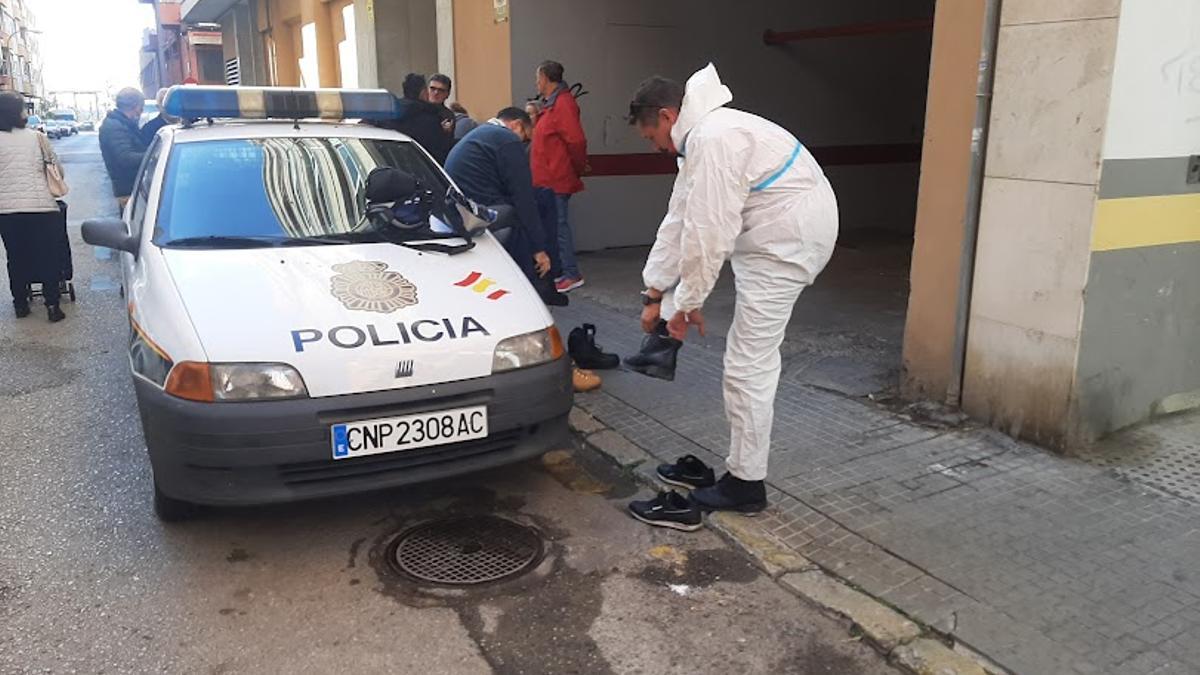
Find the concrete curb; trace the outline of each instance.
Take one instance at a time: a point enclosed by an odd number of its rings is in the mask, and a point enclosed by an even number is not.
[[[707,519],[708,527],[750,556],[756,565],[780,585],[827,614],[847,622],[851,633],[864,639],[886,656],[892,664],[916,675],[1006,675],[1005,671],[964,649],[956,649],[946,644],[947,638],[865,593],[791,549],[751,518],[728,513],[716,513]],[[641,447],[576,406],[570,414],[570,426],[590,447],[632,474],[641,484],[657,489],[664,487],[655,479],[654,470],[658,461]]]

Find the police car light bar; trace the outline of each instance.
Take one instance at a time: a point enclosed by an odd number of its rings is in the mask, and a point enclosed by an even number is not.
[[[394,98],[387,90],[309,89],[274,87],[211,86],[178,85],[170,88],[163,107],[166,114],[186,119],[220,118],[300,120],[310,118],[333,119],[368,119],[373,120],[394,119],[397,115]]]

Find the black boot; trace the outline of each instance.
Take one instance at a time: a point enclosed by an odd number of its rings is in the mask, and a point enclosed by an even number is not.
[[[654,334],[647,335],[638,354],[625,358],[625,364],[634,371],[653,377],[673,382],[677,360],[677,353],[684,343],[669,336],[666,322],[661,320]]]
[[[14,300],[13,306],[17,318],[23,318],[27,317],[32,313],[28,303],[22,303]]]
[[[617,355],[603,352],[601,348],[595,344],[596,327],[592,324],[585,324],[572,330],[568,340],[568,350],[571,357],[580,368],[592,370],[601,370],[617,368],[620,364],[620,359]]]
[[[48,317],[49,321],[53,323],[64,320],[66,316],[62,311],[58,304],[53,305],[47,305]]]
[[[766,509],[767,501],[764,481],[745,481],[726,472],[714,486],[692,490],[690,498],[695,505],[705,511],[731,511],[747,514],[756,514]]]
[[[558,292],[552,279],[546,278],[541,278],[534,282],[535,289],[542,300],[547,306],[567,306],[569,303],[569,296]]]

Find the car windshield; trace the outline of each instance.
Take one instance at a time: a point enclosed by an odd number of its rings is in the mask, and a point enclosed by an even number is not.
[[[164,179],[153,241],[160,246],[211,245],[238,248],[293,243],[334,243],[361,234],[353,240],[381,240],[370,232],[364,216],[366,206],[365,187],[368,174],[377,167],[393,167],[409,173],[437,197],[444,195],[450,186],[444,175],[411,141],[352,138],[284,137],[218,140],[180,143],[172,148]]]

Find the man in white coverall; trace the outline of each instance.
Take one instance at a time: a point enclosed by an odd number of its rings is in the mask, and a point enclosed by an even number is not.
[[[661,151],[679,155],[679,170],[667,210],[642,274],[645,284],[642,324],[647,333],[655,333],[664,318],[670,338],[652,336],[647,340],[677,349],[693,325],[704,336],[703,304],[713,290],[725,261],[730,259],[735,277],[736,307],[724,359],[724,404],[732,428],[726,475],[714,482],[714,473],[693,456],[659,468],[660,479],[693,489],[690,502],[673,492],[629,505],[634,516],[652,524],[688,530],[699,528],[701,511],[728,510],[752,513],[766,509],[765,491],[775,395],[781,368],[780,348],[796,301],[829,261],[837,238],[838,216],[835,193],[814,158],[790,132],[766,119],[727,107],[733,96],[711,64],[690,77],[685,87],[659,76],[643,82],[630,106],[630,122]],[[673,372],[674,351],[668,364]]]

